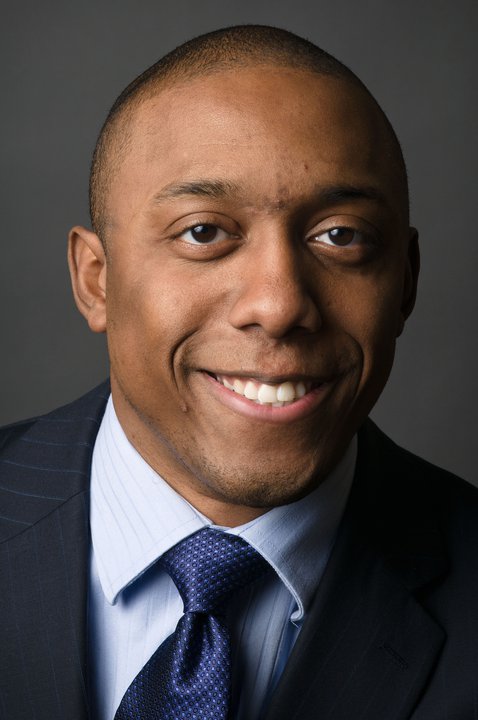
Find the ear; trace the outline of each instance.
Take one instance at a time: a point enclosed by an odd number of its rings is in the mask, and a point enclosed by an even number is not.
[[[93,232],[81,226],[76,226],[69,232],[68,247],[68,260],[74,297],[77,307],[87,321],[90,328],[93,332],[101,333],[106,331],[106,257],[104,248],[98,236]]]
[[[397,338],[403,331],[405,322],[413,310],[416,301],[417,285],[420,267],[420,257],[418,241],[418,232],[414,227],[409,227],[409,235],[406,266],[399,326],[397,334]]]

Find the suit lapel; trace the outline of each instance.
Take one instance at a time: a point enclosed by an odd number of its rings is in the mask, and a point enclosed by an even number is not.
[[[87,658],[86,636],[87,578],[89,543],[88,491],[92,450],[108,390],[105,386],[75,403],[29,424],[12,427],[4,444],[2,456],[2,533],[4,538],[0,548],[0,575],[2,587],[0,598],[0,621],[2,628],[0,687],[0,715],[16,720],[85,720],[88,716],[86,662]]]
[[[404,461],[405,454],[390,442],[370,422],[360,435],[356,479],[332,555],[317,594],[266,715],[267,720],[382,720],[405,720],[409,718],[434,665],[444,641],[444,633],[415,598],[427,585],[445,572],[447,567],[437,520],[430,511],[429,498],[420,497],[416,490],[417,470],[412,474]]]
[[[328,567],[266,716],[267,720],[404,720],[409,717],[444,643],[444,634],[415,598],[447,569],[436,518],[431,510],[430,498],[419,496],[420,483],[415,464],[408,464],[405,455],[368,423],[360,436],[356,481]],[[0,525],[0,621],[2,628],[2,646],[0,650],[0,716],[15,720],[85,720],[88,716],[86,661],[86,609],[89,536],[88,525],[88,492],[92,449],[109,390],[106,385],[76,403],[37,421],[11,428],[3,442],[1,496],[3,518]]]

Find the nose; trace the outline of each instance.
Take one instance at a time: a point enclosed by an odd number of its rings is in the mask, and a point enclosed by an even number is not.
[[[296,333],[314,333],[320,329],[322,322],[315,291],[315,258],[310,255],[304,247],[285,234],[276,232],[269,239],[263,236],[255,249],[244,255],[245,259],[241,274],[240,288],[232,307],[229,318],[230,322],[235,328],[244,329],[251,327],[260,327],[269,337],[277,339]]]

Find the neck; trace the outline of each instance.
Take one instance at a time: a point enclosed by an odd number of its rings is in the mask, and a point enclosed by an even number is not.
[[[184,491],[172,486],[186,501],[215,524],[222,527],[233,528],[247,523],[268,512],[271,509],[262,507],[259,508],[233,504],[189,490]]]

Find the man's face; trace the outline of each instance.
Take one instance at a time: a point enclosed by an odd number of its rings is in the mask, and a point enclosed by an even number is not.
[[[133,119],[131,145],[111,188],[106,290],[106,319],[114,403],[123,427],[136,448],[169,483],[199,507],[201,498],[235,508],[263,508],[289,502],[312,490],[333,467],[380,394],[392,365],[395,339],[411,306],[415,279],[409,260],[409,233],[401,178],[393,162],[385,125],[370,101],[357,89],[339,80],[281,68],[261,67],[216,74],[162,91],[139,108]]]

